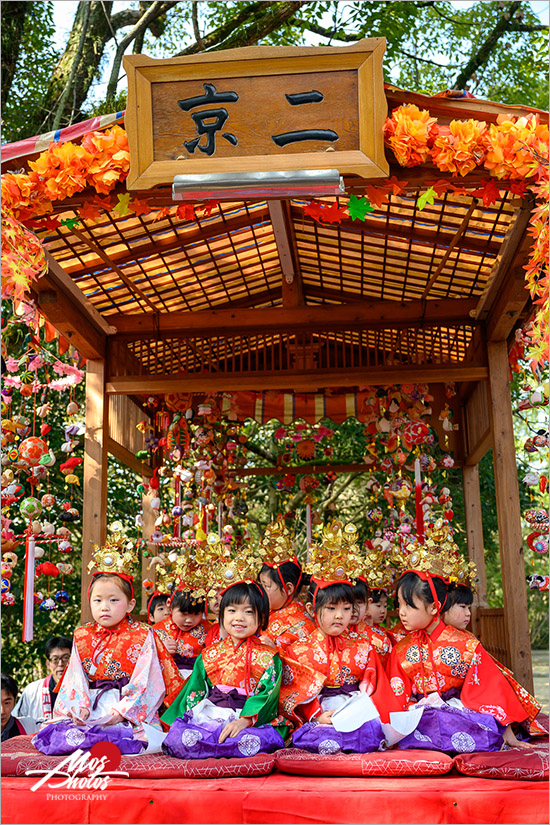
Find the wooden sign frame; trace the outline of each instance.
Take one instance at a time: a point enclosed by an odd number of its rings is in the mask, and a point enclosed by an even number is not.
[[[323,169],[337,168],[341,174],[354,174],[364,178],[388,177],[389,167],[384,153],[383,126],[388,111],[383,81],[382,61],[386,45],[386,38],[368,38],[348,47],[252,47],[158,60],[141,55],[124,56],[124,68],[128,77],[128,104],[125,121],[129,142],[131,163],[126,185],[128,190],[147,190],[162,184],[171,184],[176,174],[200,174],[226,172],[263,172],[272,170]],[[295,151],[291,154],[280,153],[216,157],[195,156],[191,159],[155,160],[153,138],[153,85],[193,80],[203,83],[223,78],[252,78],[325,72],[339,73],[347,71],[357,72],[358,150]]]

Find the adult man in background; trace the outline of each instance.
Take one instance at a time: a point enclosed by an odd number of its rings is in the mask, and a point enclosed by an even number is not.
[[[13,711],[13,717],[30,717],[40,723],[52,718],[54,708],[57,695],[54,691],[56,686],[61,678],[69,661],[72,647],[72,642],[68,637],[56,636],[48,639],[45,645],[45,651],[48,676],[37,680],[26,686],[22,692]]]

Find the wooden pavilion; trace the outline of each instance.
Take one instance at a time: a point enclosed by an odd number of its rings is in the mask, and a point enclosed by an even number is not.
[[[491,652],[512,668],[519,681],[532,691],[532,681],[522,534],[509,383],[508,349],[516,328],[530,309],[523,271],[531,240],[525,232],[534,201],[502,191],[490,207],[477,198],[446,192],[419,211],[418,196],[435,180],[452,178],[429,164],[409,170],[398,166],[389,151],[369,173],[343,172],[347,192],[337,202],[393,176],[403,188],[363,221],[345,220],[338,224],[319,223],[303,211],[303,197],[261,197],[238,200],[222,194],[210,213],[187,221],[156,213],[121,216],[106,211],[96,223],[65,224],[47,233],[49,271],[33,286],[39,308],[48,320],[87,358],[83,534],[83,572],[93,543],[105,540],[108,454],[112,454],[140,474],[151,475],[151,468],[134,457],[142,442],[135,425],[144,417],[143,397],[152,394],[277,391],[323,395],[327,389],[426,382],[441,396],[445,382],[455,382],[453,448],[455,461],[463,473],[469,556],[479,566],[480,586],[476,597],[474,629]],[[501,114],[521,116],[532,110],[468,98],[429,97],[387,86],[377,93],[375,121],[403,103],[414,103],[446,123],[456,118],[475,118],[493,124]],[[478,464],[491,447],[493,454],[504,601],[503,610],[488,609]],[[92,188],[54,204],[57,217],[73,218],[97,193]],[[155,207],[173,205],[170,185],[163,183],[131,190]],[[197,66],[207,56],[162,61],[173,71],[182,66],[199,77]],[[481,167],[453,183],[471,188],[490,177]],[[37,155],[13,156],[2,171],[13,171]],[[273,49],[240,49],[239,58],[260,58]],[[127,193],[127,183],[117,183],[113,194]]]

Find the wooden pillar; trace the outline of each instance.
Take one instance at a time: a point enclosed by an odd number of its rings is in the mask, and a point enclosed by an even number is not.
[[[478,583],[474,597],[472,608],[472,630],[475,635],[479,637],[479,624],[478,607],[488,607],[483,529],[479,477],[479,466],[477,464],[470,466],[464,465],[463,470],[464,502],[468,553],[469,560],[475,563],[477,568]]]
[[[493,437],[493,455],[497,512],[504,605],[505,627],[510,646],[512,669],[517,680],[529,691],[533,692],[533,685],[524,557],[519,494],[515,453],[511,399],[510,393],[508,353],[506,340],[487,343],[491,405],[491,421]]]
[[[92,545],[96,543],[101,545],[106,539],[107,485],[107,470],[108,398],[105,393],[105,362],[101,360],[88,360],[86,368],[86,393],[85,416],[86,429],[84,441],[82,549],[81,610],[81,621],[85,622],[91,619],[87,590],[91,578],[87,571],[92,555]]]
[[[148,543],[155,528],[154,523],[157,515],[151,506],[152,494],[142,495],[142,511],[143,517],[142,536]],[[141,569],[142,581],[146,579],[152,579],[156,584],[156,567],[149,569],[150,557],[146,557],[142,552]],[[141,603],[141,612],[146,618],[148,595],[142,586]],[[143,621],[147,621],[145,617]]]

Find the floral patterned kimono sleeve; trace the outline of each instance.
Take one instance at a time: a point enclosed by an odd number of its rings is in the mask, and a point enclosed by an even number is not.
[[[161,721],[169,726],[179,717],[183,717],[186,711],[192,708],[207,696],[212,686],[206,673],[201,653],[196,660],[191,674],[181,691],[162,716]]]
[[[133,670],[129,682],[122,690],[122,695],[119,701],[115,702],[112,707],[113,714],[117,712],[130,722],[139,725],[143,722],[152,723],[155,713],[160,706],[165,696],[165,684],[152,632],[149,631],[143,643],[141,652]]]
[[[91,703],[88,678],[83,668],[76,644],[73,644],[69,663],[64,672],[61,686],[60,686],[51,721],[56,722],[75,716],[79,718],[81,709],[90,710]]]
[[[396,699],[399,705],[398,710],[407,710],[412,692],[412,683],[409,677],[404,671],[401,665],[398,653],[398,648],[394,647],[390,654],[386,667],[386,671],[389,681],[390,688]]]
[[[370,697],[374,703],[379,713],[382,722],[389,722],[389,713],[403,710],[401,698],[397,696],[392,689],[387,675],[379,655],[375,650],[370,650],[367,665],[361,682],[361,686],[366,688],[366,692]]]
[[[255,693],[248,697],[241,712],[241,717],[252,717],[255,725],[269,724],[278,714],[279,694],[282,676],[282,663],[278,655],[274,655],[271,664],[265,668],[256,686]]]
[[[152,634],[162,673],[165,687],[165,695],[164,702],[166,706],[170,706],[181,690],[183,686],[184,682],[174,661],[157,634],[153,632]]]
[[[513,689],[484,648],[479,644],[476,648],[473,658],[465,678],[460,697],[463,704],[472,710],[493,715],[502,725],[507,725],[513,722],[522,723],[527,717],[527,713]]]

